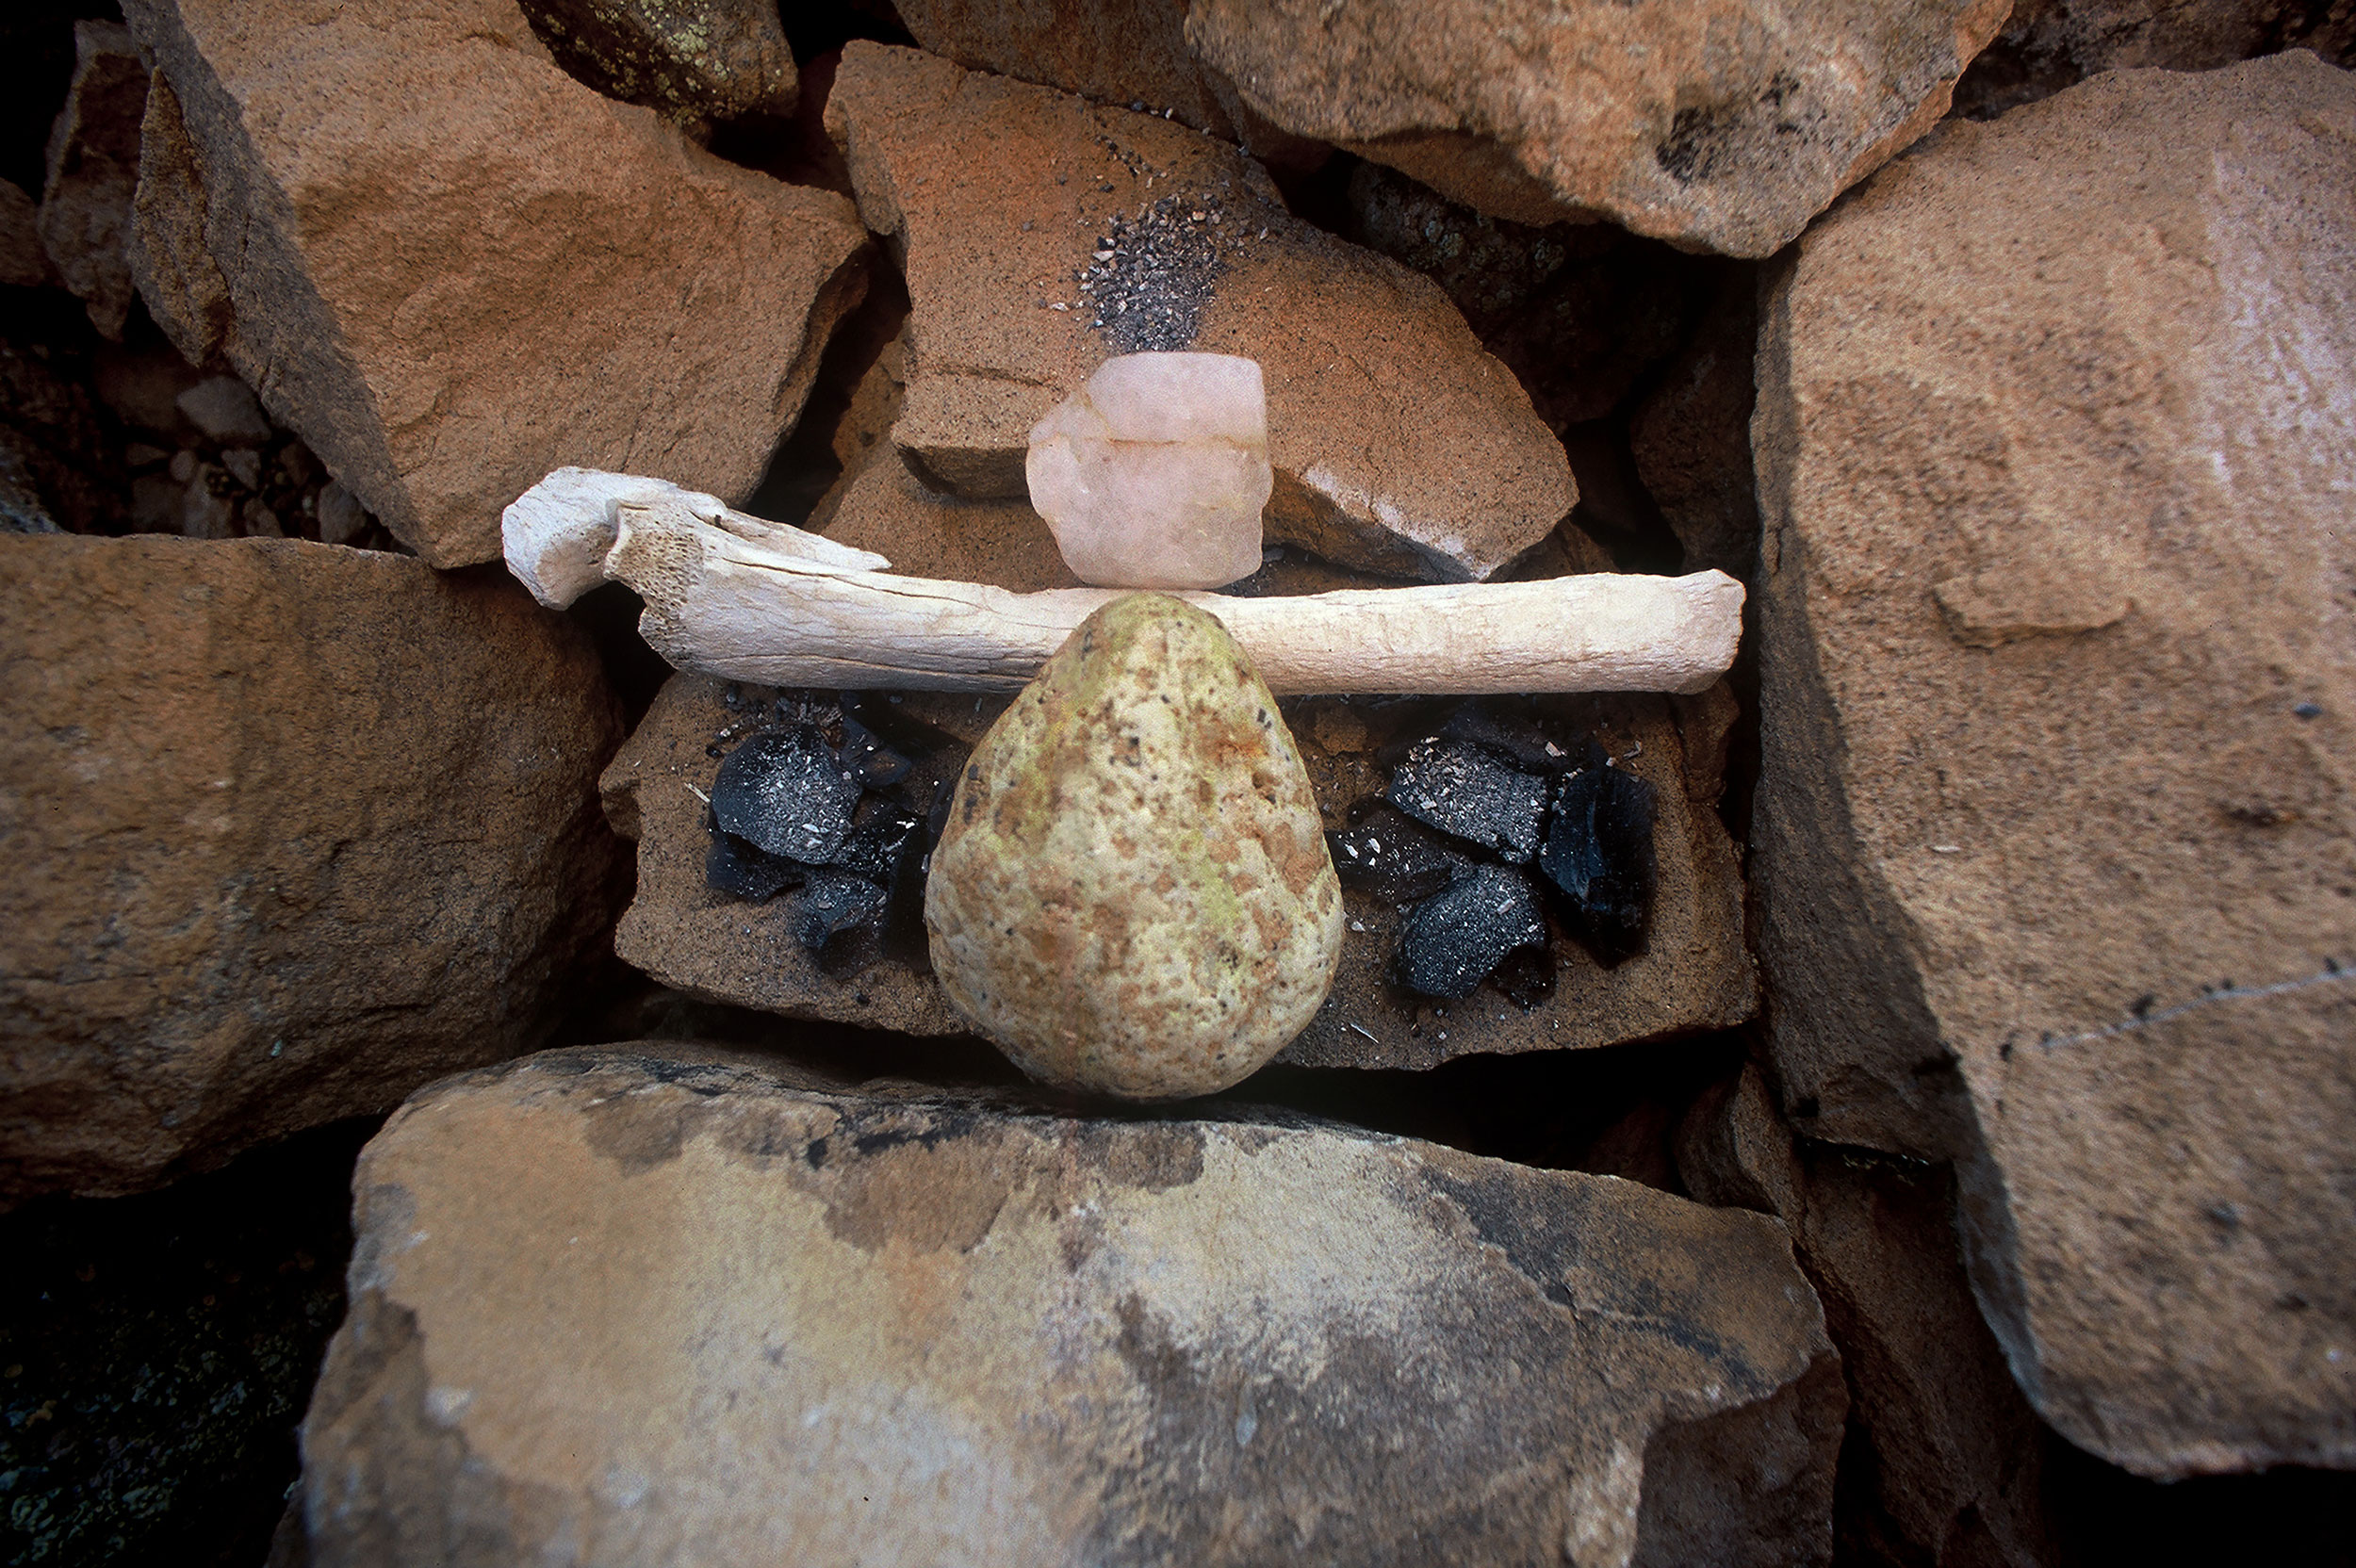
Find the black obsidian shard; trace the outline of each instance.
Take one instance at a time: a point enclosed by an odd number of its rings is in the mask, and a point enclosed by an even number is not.
[[[717,891],[749,902],[762,902],[788,888],[801,885],[809,869],[795,861],[768,854],[737,836],[714,828],[707,853],[705,877],[707,885]]]
[[[1404,904],[1431,896],[1448,886],[1467,863],[1466,858],[1448,847],[1434,835],[1395,808],[1378,804],[1366,810],[1350,827],[1328,835],[1329,850],[1338,876],[1345,886],[1363,889],[1387,903]]]
[[[1403,811],[1436,829],[1493,852],[1509,863],[1528,863],[1539,849],[1548,790],[1547,779],[1510,765],[1484,745],[1436,736],[1414,743],[1394,767],[1385,796]]]
[[[1599,757],[1557,782],[1540,867],[1561,896],[1559,910],[1568,930],[1609,967],[1644,951],[1657,872],[1654,787],[1647,781],[1606,763]]]
[[[1411,909],[1403,925],[1398,960],[1399,978],[1409,989],[1432,997],[1452,1000],[1468,996],[1514,949],[1545,945],[1548,931],[1533,888],[1525,874],[1497,865],[1470,866],[1445,890]]]
[[[766,853],[810,865],[830,861],[849,834],[863,786],[813,725],[798,725],[785,730],[757,734],[746,739],[721,762],[710,802],[718,826]]]

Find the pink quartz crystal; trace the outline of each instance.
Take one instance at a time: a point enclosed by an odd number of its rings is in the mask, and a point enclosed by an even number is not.
[[[1273,486],[1267,446],[1265,392],[1260,366],[1248,357],[1191,352],[1142,352],[1110,359],[1031,431],[1026,473],[1032,504],[1047,522],[1068,564],[1085,582],[1112,588],[1211,588],[1249,576],[1262,564],[1262,512]]]

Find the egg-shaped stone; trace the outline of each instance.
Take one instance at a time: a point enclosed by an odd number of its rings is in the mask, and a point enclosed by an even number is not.
[[[1031,1076],[1048,1084],[1138,1100],[1174,1099],[1221,1090],[1259,1068],[1309,1022],[1332,986],[1345,932],[1340,893],[1306,770],[1272,697],[1242,650],[1216,617],[1167,595],[1137,594],[1116,600],[1085,620],[976,746],[961,777],[927,877],[925,910],[934,969],[955,1006]]]

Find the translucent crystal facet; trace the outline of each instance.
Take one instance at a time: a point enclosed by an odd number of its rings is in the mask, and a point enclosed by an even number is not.
[[[1145,352],[1112,358],[1032,431],[1025,470],[1032,505],[1046,520],[1069,566],[1086,582],[1109,587],[1211,588],[1249,576],[1262,564],[1262,512],[1273,486],[1267,447],[1266,397],[1259,365],[1247,357],[1194,352]]]

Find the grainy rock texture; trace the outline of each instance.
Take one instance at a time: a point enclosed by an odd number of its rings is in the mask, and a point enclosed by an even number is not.
[[[2356,1465],[2356,1228],[2348,1128],[2356,1122],[2356,645],[2346,531],[2356,477],[2356,318],[2346,310],[2347,265],[2356,243],[2356,79],[2296,52],[2207,74],[2116,72],[1985,124],[1954,122],[1811,231],[1765,310],[1755,435],[1762,494],[1763,768],[1754,841],[1777,1076],[1803,1134],[1957,1163],[1974,1289],[2018,1379],[2042,1415],[2079,1446],[2154,1478],[2278,1464]]]
[[[1186,125],[1233,141],[1237,130],[1187,46],[1184,34],[1186,0],[1053,0],[1016,7],[987,0],[908,0],[894,8],[920,47],[965,66],[1055,88],[1110,106],[1170,114]]]
[[[414,1099],[362,1156],[351,1315],[332,1346],[304,1429],[306,1518],[319,1568],[431,1560],[461,1568],[562,1555],[587,1561],[1008,1562],[1769,1564],[1823,1563],[1842,1395],[1817,1306],[1775,1223],[1605,1178],[1529,1168],[1266,1111],[1222,1110],[1204,1119],[1078,1120],[990,1099],[918,1100],[824,1087],[758,1059],[671,1046],[563,1052],[454,1079]]]
[[[738,119],[747,115],[791,116],[797,102],[797,77],[791,49],[781,27],[777,0],[518,0],[533,30],[562,68],[606,95],[648,107],[685,124]]]
[[[442,576],[413,559],[289,542],[0,538],[0,852],[10,869],[0,892],[0,1194],[128,1192],[304,1126],[384,1108],[431,1077],[541,1045],[618,902],[618,855],[597,814],[593,780],[619,730],[595,652],[504,579]]]
[[[2018,0],[2009,18],[1955,89],[1955,109],[1975,119],[1989,118],[2107,70],[2145,68],[2202,72],[2290,48],[2305,48],[2344,66],[2356,57],[2356,7],[2330,0]]]
[[[49,263],[38,231],[38,209],[32,199],[15,183],[0,179],[0,286],[31,288],[47,286],[57,281],[53,266]]]
[[[1148,1101],[1213,1093],[1242,1080],[1292,1039],[1327,997],[1344,939],[1341,896],[1307,774],[1276,704],[1239,646],[1215,617],[1162,594],[1132,594],[1083,621],[975,747],[960,777],[926,880],[925,913],[933,966],[955,1006],[1029,1074],[1048,1084]]]
[[[1749,432],[1754,404],[1754,353],[1757,336],[1757,277],[1745,267],[1725,276],[1691,340],[1635,410],[1629,421],[1630,447],[1637,475],[1680,543],[1684,572],[1718,568],[1747,582],[1753,576],[1758,552],[1759,516]]]
[[[1201,58],[1229,79],[1244,103],[1286,131],[1344,145],[1497,216],[1535,222],[1596,216],[1682,245],[1750,257],[1772,254],[1847,188],[1921,135],[1945,112],[1955,80],[2008,13],[2006,0],[1868,0],[1638,6],[1605,0],[1482,6],[1384,0],[1336,8],[1320,0],[1199,0],[1187,9],[1186,34]]]
[[[554,467],[575,465],[654,475],[738,500],[753,489],[779,435],[796,417],[828,333],[862,291],[864,234],[842,197],[781,184],[707,156],[650,112],[602,98],[551,65],[511,0],[362,1],[314,17],[294,0],[132,0],[128,17],[157,62],[142,148],[138,213],[140,290],[157,319],[191,361],[224,355],[369,512],[435,565],[496,559],[500,508]]]
[[[2037,1568],[2061,1560],[2042,1508],[2042,1431],[1975,1305],[1959,1254],[1951,1175],[1946,1169],[1828,1145],[1795,1145],[1757,1067],[1746,1067],[1739,1078],[1706,1092],[1676,1132],[1676,1165],[1687,1191],[1701,1201],[1777,1215],[1792,1233],[1799,1261],[1824,1303],[1851,1396],[1852,1449],[1844,1459],[1837,1529],[1841,1553],[1854,1561],[1929,1564],[1936,1568]]]
[[[1261,169],[1231,147],[1175,123],[978,73],[918,52],[856,42],[846,52],[826,108],[828,130],[845,149],[864,217],[904,260],[912,305],[906,400],[893,437],[928,479],[971,496],[1021,497],[1028,431],[1110,355],[1141,351],[1192,350],[1253,357],[1265,375],[1275,494],[1266,515],[1269,534],[1353,567],[1454,580],[1487,577],[1542,540],[1578,498],[1565,457],[1509,372],[1481,348],[1455,309],[1428,280],[1291,218]]]
[[[44,248],[64,285],[84,302],[92,324],[103,336],[120,342],[135,292],[129,249],[148,73],[129,30],[119,24],[86,20],[74,24],[76,63],[69,97],[50,138],[39,228]]]

